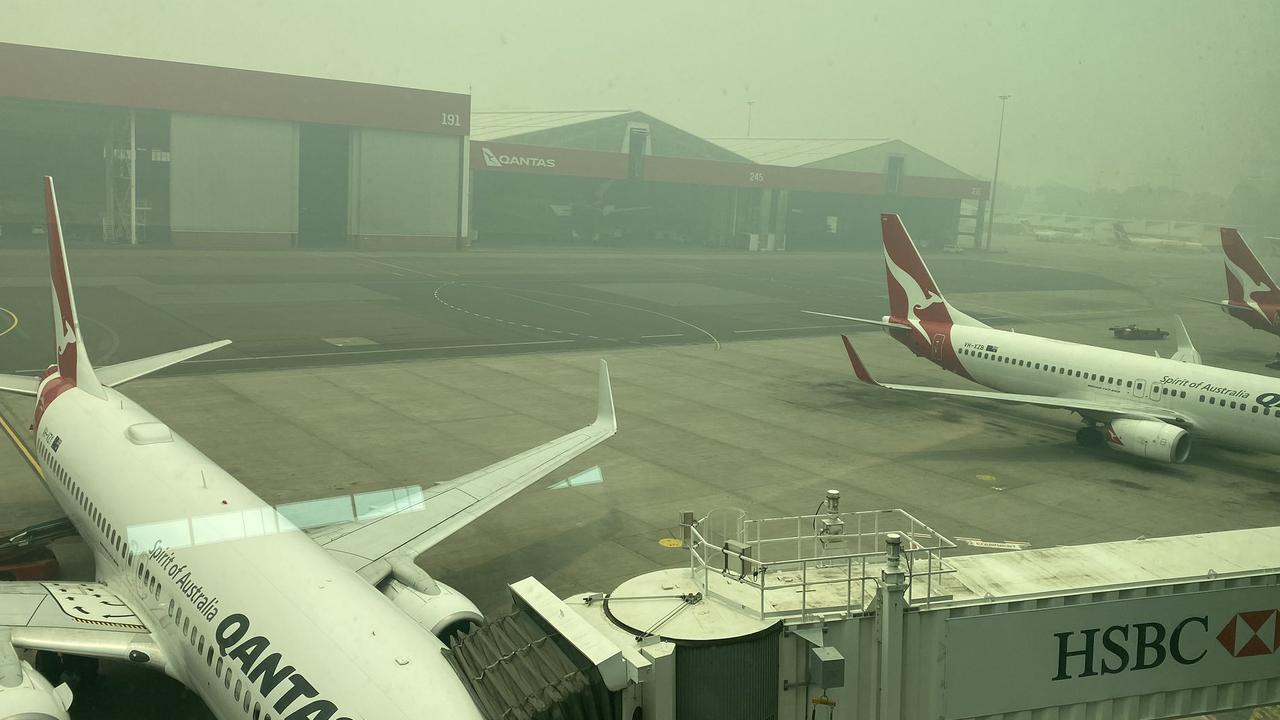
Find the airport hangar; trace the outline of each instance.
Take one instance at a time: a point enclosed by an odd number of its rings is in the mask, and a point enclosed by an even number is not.
[[[56,177],[64,226],[70,239],[173,244],[177,246],[257,248],[322,247],[453,249],[466,224],[465,164],[470,96],[456,94],[0,43],[0,66],[17,70],[0,74],[0,224],[5,235],[27,235],[44,224],[38,177],[48,174]]]
[[[57,176],[65,227],[71,240],[245,248],[330,247],[439,250],[465,246],[477,235],[482,243],[601,241],[632,246],[693,244],[745,248],[780,249],[842,249],[878,241],[878,212],[901,211],[923,244],[952,244],[961,236],[979,234],[989,185],[899,140],[705,139],[640,112],[472,112],[468,95],[0,43],[0,63],[24,69],[0,78],[0,242],[29,236],[43,226],[42,203],[31,179],[46,174]]]
[[[959,237],[980,234],[989,185],[898,139],[702,138],[638,111],[472,112],[473,225],[480,239],[622,243],[629,246],[690,244],[741,248],[813,250],[879,246],[879,212],[902,212],[918,239],[931,246],[955,244]]]

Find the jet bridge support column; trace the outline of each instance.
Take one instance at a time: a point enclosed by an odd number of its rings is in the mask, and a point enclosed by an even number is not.
[[[879,640],[878,720],[901,720],[903,657],[903,615],[906,605],[905,600],[906,578],[902,568],[902,535],[896,532],[886,534],[887,554],[886,565],[881,574],[877,615]]]

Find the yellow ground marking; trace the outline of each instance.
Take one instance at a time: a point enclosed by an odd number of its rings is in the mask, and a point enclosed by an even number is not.
[[[681,539],[669,537],[663,537],[657,542],[662,546],[668,548],[678,548],[682,547]]]
[[[994,475],[988,474],[977,474],[975,477],[978,481],[986,483],[990,483],[995,482],[996,478]]]
[[[0,307],[0,313],[6,314],[11,318],[12,322],[8,327],[0,332],[0,336],[2,336],[17,328],[19,321],[17,315],[10,310]]]
[[[0,427],[13,443],[22,455],[34,472],[44,481],[45,478],[39,464],[26,446],[21,440],[4,416],[0,414]]]

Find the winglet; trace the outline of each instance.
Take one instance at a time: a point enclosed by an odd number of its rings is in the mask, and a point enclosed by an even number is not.
[[[841,335],[845,347],[854,371],[860,381],[871,385],[880,386],[878,382],[874,380],[854,349],[849,339],[846,335]]]
[[[607,362],[603,359],[599,360],[598,405],[597,415],[594,425],[608,427],[611,434],[617,431],[617,422],[614,405],[609,372]]]
[[[1180,315],[1174,315],[1177,321],[1176,330],[1176,337],[1178,349],[1171,357],[1171,359],[1186,363],[1195,364],[1201,364],[1202,360],[1201,356],[1193,345],[1188,332]]]
[[[54,331],[59,375],[72,382],[80,389],[99,398],[106,398],[106,394],[89,361],[80,329],[65,251],[65,246],[52,176],[45,176],[43,180],[46,209],[47,233],[50,257],[50,274],[53,293]]]

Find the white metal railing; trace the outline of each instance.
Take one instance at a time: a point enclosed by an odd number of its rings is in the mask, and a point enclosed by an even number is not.
[[[714,532],[706,533],[709,515],[687,525],[687,545],[690,552],[690,571],[706,597],[758,612],[761,618],[854,612],[863,609],[873,595],[885,562],[886,537],[892,532],[900,535],[908,583],[907,602],[925,605],[943,598],[942,576],[955,571],[944,560],[945,551],[957,547],[949,540],[902,509],[844,512],[741,521],[735,528],[736,537]]]

